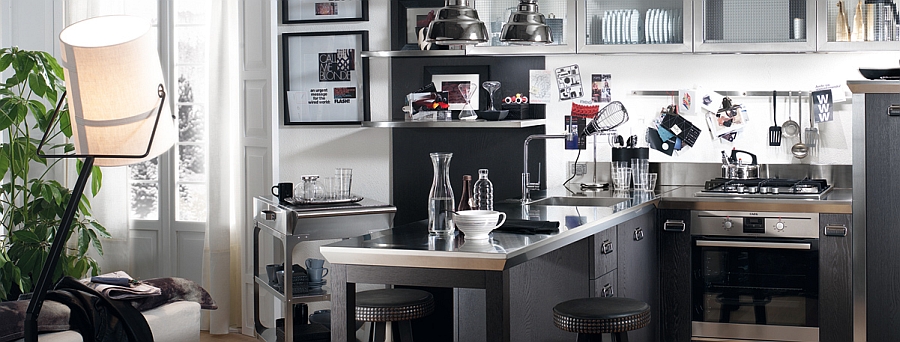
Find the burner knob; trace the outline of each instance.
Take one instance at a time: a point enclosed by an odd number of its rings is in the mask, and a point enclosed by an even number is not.
[[[723,228],[727,230],[729,230],[733,227],[733,223],[730,218],[726,218],[724,222],[723,223]]]
[[[784,223],[780,221],[775,224],[775,229],[778,231],[783,231],[785,227]]]

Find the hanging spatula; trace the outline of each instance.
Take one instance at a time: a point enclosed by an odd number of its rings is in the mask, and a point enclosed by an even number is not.
[[[776,100],[777,92],[773,91],[772,95],[772,99],[773,119],[774,125],[769,127],[769,134],[768,136],[769,146],[781,146],[782,134],[782,128],[778,125],[777,121],[776,106]]]
[[[810,123],[809,127],[805,131],[806,136],[806,141],[805,145],[809,147],[815,147],[818,139],[818,130],[815,125],[814,115],[813,111],[810,111]],[[802,106],[798,105],[799,109],[802,110]],[[801,101],[798,99],[798,103]]]

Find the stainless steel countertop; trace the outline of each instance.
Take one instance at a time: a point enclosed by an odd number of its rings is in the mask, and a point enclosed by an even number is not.
[[[584,191],[559,188],[535,194],[532,198],[542,198],[559,196],[572,197],[627,197],[626,201],[613,206],[555,206],[523,205],[517,202],[495,203],[495,209],[507,213],[508,217],[536,221],[556,221],[560,223],[560,233],[527,235],[493,231],[491,241],[467,241],[461,236],[442,238],[429,236],[425,223],[421,222],[342,241],[320,247],[322,253],[329,262],[343,264],[483,270],[504,270],[562,247],[644,214],[656,207],[668,209],[817,212],[826,213],[851,213],[851,189],[835,189],[822,199],[783,199],[695,197],[695,193],[702,190],[702,186],[659,186],[654,193],[640,192]]]

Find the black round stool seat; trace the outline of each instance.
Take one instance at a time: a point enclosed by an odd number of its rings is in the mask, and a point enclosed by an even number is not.
[[[375,322],[406,321],[427,316],[434,311],[434,302],[432,294],[426,291],[411,289],[380,289],[364,291],[356,293],[356,320],[360,321]]]
[[[596,334],[625,332],[642,328],[650,323],[650,306],[646,303],[634,299],[618,297],[605,297],[601,298],[585,298],[566,301],[558,304],[553,308],[555,325],[562,330],[584,334]]]

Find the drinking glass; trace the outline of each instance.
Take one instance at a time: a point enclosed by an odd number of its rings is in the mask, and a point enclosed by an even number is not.
[[[657,182],[658,174],[656,173],[648,173],[648,185],[647,190],[651,191],[655,190],[655,187]]]
[[[633,177],[632,181],[636,190],[644,190],[647,186],[648,176],[649,160],[645,159],[631,159],[631,165],[632,169]]]
[[[350,193],[352,182],[352,168],[336,168],[334,175],[338,184],[334,187],[335,199],[347,199],[351,197]]]
[[[612,163],[611,175],[615,190],[628,190],[630,186],[632,171],[628,162],[616,161]]]

